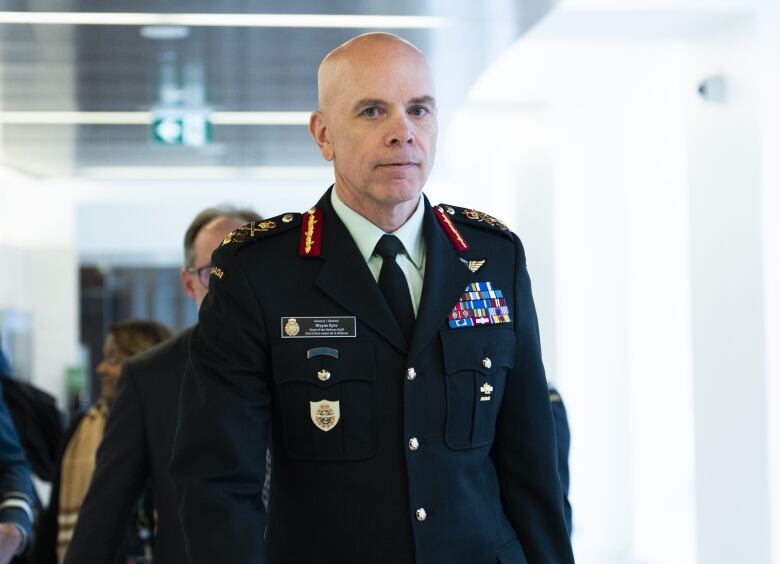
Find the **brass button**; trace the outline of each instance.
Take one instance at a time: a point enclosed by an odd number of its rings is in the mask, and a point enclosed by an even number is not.
[[[416,373],[415,368],[411,367],[407,369],[406,376],[407,380],[411,381],[415,379],[416,377]]]
[[[449,215],[453,215],[455,214],[455,210],[452,207],[448,206],[444,209],[446,209],[446,211]]]
[[[286,223],[290,223],[292,220],[293,222],[294,216],[291,214],[285,214],[282,218],[282,222]]]
[[[331,374],[328,370],[322,369],[317,374],[317,376],[319,380],[324,382],[329,380],[331,376]]]
[[[492,362],[490,358],[488,357],[486,357],[482,359],[482,364],[484,368],[489,369],[491,368],[492,364]]]
[[[420,522],[422,522],[426,520],[427,516],[427,514],[424,508],[418,508],[415,513],[416,517],[416,519]]]
[[[416,451],[419,447],[419,442],[417,438],[415,437],[411,437],[413,438],[410,438],[408,443],[410,451]]]

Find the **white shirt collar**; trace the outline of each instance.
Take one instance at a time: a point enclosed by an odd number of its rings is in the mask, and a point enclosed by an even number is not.
[[[352,237],[365,261],[369,261],[380,238],[386,233],[377,226],[345,204],[338,196],[334,186],[331,193],[331,203],[335,212],[344,224]],[[408,257],[417,269],[421,269],[424,261],[425,248],[423,232],[424,204],[422,193],[420,194],[417,206],[411,217],[398,229],[393,233],[401,242]]]

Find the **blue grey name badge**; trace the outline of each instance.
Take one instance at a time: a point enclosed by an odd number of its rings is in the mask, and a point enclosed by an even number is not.
[[[313,317],[306,316],[302,317],[281,317],[281,338],[343,338],[356,337],[356,317],[352,316],[326,317]]]

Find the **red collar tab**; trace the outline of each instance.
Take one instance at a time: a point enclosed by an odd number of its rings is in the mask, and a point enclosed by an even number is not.
[[[299,255],[305,257],[316,257],[320,255],[324,213],[319,209],[315,207],[303,214],[303,219],[301,227],[301,232],[299,248]]]
[[[435,216],[453,245],[458,252],[463,252],[469,249],[469,246],[452,222],[449,216],[441,206],[437,206],[433,208],[433,210]]]

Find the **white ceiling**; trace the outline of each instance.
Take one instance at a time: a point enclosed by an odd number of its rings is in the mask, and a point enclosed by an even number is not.
[[[488,0],[480,3],[436,0],[351,0],[262,2],[265,15],[287,15],[287,19],[275,24],[248,14],[247,3],[230,0],[151,1],[147,0],[78,1],[0,0],[0,163],[35,177],[133,178],[133,170],[148,176],[152,170],[165,171],[164,177],[188,176],[193,167],[213,169],[213,176],[236,176],[236,170],[260,171],[274,166],[293,170],[323,165],[309,137],[303,117],[316,106],[316,68],[323,55],[350,37],[376,28],[401,34],[424,50],[444,77],[457,67],[457,76],[444,80],[445,99],[455,104],[490,60],[552,7],[554,0]],[[152,143],[150,111],[160,97],[161,65],[165,59],[181,76],[189,65],[201,65],[207,107],[222,114],[223,120],[212,125],[212,142],[202,147],[170,146]],[[200,14],[184,40],[152,40],[141,37],[139,23],[150,21],[179,22],[184,14]],[[391,15],[392,20],[355,21],[355,18]],[[268,112],[289,124],[268,125]],[[292,19],[306,14],[330,19]],[[2,23],[7,22],[68,22],[64,23]],[[353,17],[334,23],[333,17]],[[117,20],[104,26],[106,17]]]

